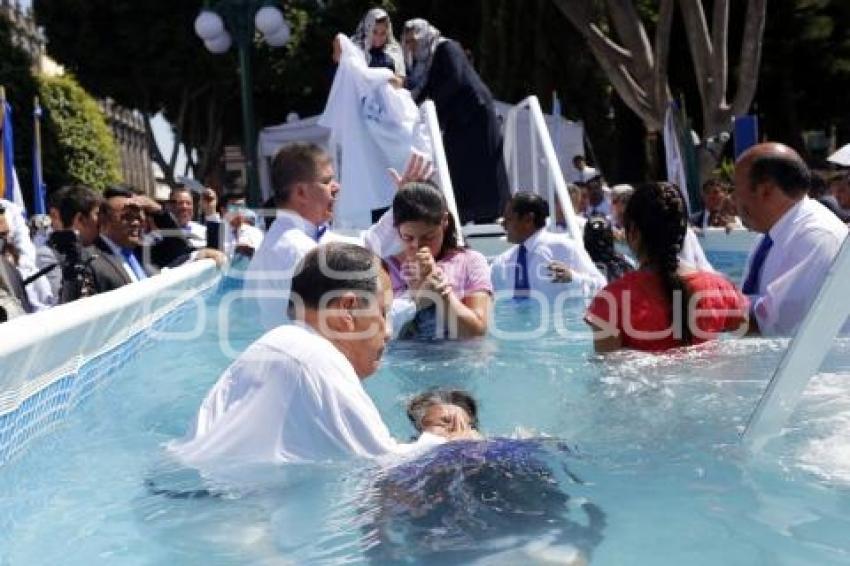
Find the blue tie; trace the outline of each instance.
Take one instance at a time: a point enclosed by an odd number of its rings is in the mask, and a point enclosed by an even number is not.
[[[138,260],[134,254],[132,249],[122,248],[121,250],[121,254],[136,276],[139,281],[143,280],[147,278],[147,275]]]
[[[757,293],[760,285],[760,275],[767,256],[773,244],[769,234],[765,234],[753,257],[748,274],[747,278],[742,287],[743,294],[748,295],[752,295]]]
[[[328,229],[327,225],[322,225],[318,227],[317,228],[315,237],[315,241],[318,242]]]
[[[515,266],[515,273],[514,298],[525,298],[528,296],[529,286],[529,279],[527,259],[527,248],[522,244],[520,243]]]

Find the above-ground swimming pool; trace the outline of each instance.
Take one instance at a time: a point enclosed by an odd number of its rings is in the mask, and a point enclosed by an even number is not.
[[[514,440],[452,446],[395,470],[368,463],[244,470],[232,483],[211,485],[174,466],[163,452],[163,443],[182,435],[207,390],[234,355],[259,335],[253,307],[233,298],[227,283],[209,296],[201,312],[191,307],[72,412],[63,426],[38,440],[0,470],[0,564],[127,564],[448,563],[524,564],[566,561],[579,553],[592,564],[742,564],[850,564],[850,340],[837,340],[820,374],[813,379],[785,431],[756,457],[741,450],[737,438],[787,345],[787,340],[726,340],[662,356],[623,352],[603,360],[593,355],[580,304],[567,304],[565,328],[546,327],[536,337],[509,340],[507,333],[533,333],[541,319],[534,304],[509,302],[496,306],[496,337],[461,343],[393,343],[381,369],[365,384],[395,436],[403,440],[413,434],[403,411],[406,397],[435,385],[467,388],[479,400],[481,428],[491,437]],[[740,258],[712,257],[718,266],[739,275]],[[201,334],[187,342],[180,337],[200,322]],[[220,312],[229,314],[222,334]]]

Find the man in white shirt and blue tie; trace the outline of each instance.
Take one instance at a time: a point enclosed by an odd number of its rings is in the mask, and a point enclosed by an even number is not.
[[[848,233],[847,227],[824,206],[806,196],[811,180],[811,173],[802,158],[791,148],[777,143],[764,143],[752,147],[739,157],[735,167],[735,193],[739,214],[745,226],[763,234],[751,253],[743,279],[742,292],[751,298],[751,332],[771,336],[793,335],[812,304],[835,257]]]
[[[545,227],[549,208],[547,201],[533,192],[517,192],[505,206],[504,225],[508,241],[516,245],[495,258],[491,265],[491,276],[494,288],[498,291],[513,290],[518,298],[537,291],[552,299],[561,292],[569,290],[578,291],[585,296],[590,296],[606,285],[606,279],[599,271],[584,248],[583,243],[574,241],[565,234],[549,232]]]

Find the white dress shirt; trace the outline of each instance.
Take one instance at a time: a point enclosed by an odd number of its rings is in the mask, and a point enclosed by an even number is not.
[[[306,325],[296,324],[281,326],[267,333],[247,349],[222,375],[206,396],[186,438],[170,443],[169,449],[185,464],[199,467],[217,462],[225,464],[294,463],[337,461],[355,457],[372,458],[390,454],[404,454],[443,442],[441,438],[426,433],[414,444],[400,444],[391,435],[373,402],[366,392],[347,358],[330,342]]]
[[[256,252],[260,247],[264,238],[264,234],[259,228],[243,222],[236,230],[229,223],[223,222],[220,229],[224,230],[224,238],[223,251],[228,258],[233,258],[234,253],[236,246],[247,246],[251,248]]]
[[[189,221],[187,225],[181,227],[188,241],[192,248],[198,250],[206,247],[207,243],[207,229],[205,225],[194,221]]]
[[[11,201],[0,198],[0,202],[5,210],[5,215],[9,228],[9,242],[14,245],[20,254],[16,267],[24,280],[38,271],[36,257],[36,248],[30,236],[30,232],[22,209]],[[32,307],[36,311],[43,310],[55,304],[56,300],[47,277],[42,276],[24,288]]]
[[[701,271],[705,271],[714,272],[715,270],[707,258],[696,234],[692,228],[688,225],[682,248],[679,254],[679,259]]]
[[[329,230],[325,231],[317,241],[318,227],[291,210],[279,210],[276,218],[253,257],[245,273],[244,291],[257,302],[262,325],[267,331],[285,322],[291,281],[300,260],[318,245],[331,242],[347,242],[367,247],[381,257],[385,257],[398,246],[398,238],[392,223],[391,211],[386,212],[377,223],[358,237],[350,237],[337,234]]]
[[[814,200],[806,197],[786,212],[769,231],[773,244],[763,264],[757,293],[750,297],[752,302],[751,311],[756,318],[760,332],[764,335],[792,335],[811,306],[835,257],[848,233],[848,228],[828,209]],[[755,251],[761,243],[763,236],[754,244],[741,282],[747,279]]]
[[[527,252],[527,263],[530,289],[544,293],[548,297],[552,298],[562,291],[580,291],[583,296],[592,296],[607,284],[607,280],[593,262],[581,243],[576,242],[564,234],[549,232],[544,228],[537,231],[524,242]],[[495,258],[491,264],[491,278],[495,291],[514,290],[515,283],[516,267],[519,245],[515,245]],[[572,272],[572,281],[568,283],[554,283],[548,267],[553,260],[565,263]]]

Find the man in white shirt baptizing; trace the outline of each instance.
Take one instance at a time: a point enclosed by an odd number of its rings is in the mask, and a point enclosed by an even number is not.
[[[752,147],[739,157],[735,166],[735,194],[740,217],[747,228],[763,234],[751,252],[743,278],[742,292],[751,298],[751,332],[769,336],[793,334],[812,304],[848,232],[847,226],[820,203],[806,196],[811,180],[811,173],[802,158],[791,148],[777,143],[764,143]]]
[[[425,434],[413,444],[401,444],[393,438],[360,381],[377,371],[389,334],[386,315],[393,297],[389,275],[373,253],[357,245],[331,242],[313,249],[305,256],[291,285],[289,314],[294,323],[277,327],[252,344],[223,374],[204,399],[188,436],[169,447],[183,463],[201,468],[247,464],[325,462],[359,457],[370,458],[393,454],[407,454],[439,444],[446,438],[475,438],[475,432],[468,423],[459,421],[439,435]]]
[[[495,290],[513,290],[517,297],[526,296],[532,291],[540,292],[551,298],[566,290],[580,291],[584,296],[590,296],[606,285],[606,279],[599,271],[584,248],[583,243],[574,241],[565,234],[549,232],[544,228],[549,209],[547,201],[538,195],[528,192],[517,192],[504,208],[504,227],[508,241],[516,245],[495,258],[491,266],[491,278]]]
[[[245,274],[245,292],[257,301],[262,326],[267,330],[285,322],[290,281],[300,260],[317,245],[333,241],[341,241],[363,245],[381,257],[389,256],[400,243],[390,213],[385,213],[378,222],[358,238],[346,237],[332,232],[327,228],[333,217],[333,208],[341,186],[337,180],[330,156],[318,144],[294,143],[283,147],[276,155],[272,164],[272,183],[277,208],[277,216],[251,261]],[[410,180],[428,179],[432,168],[422,157],[413,156],[403,176],[396,176],[397,184]]]

